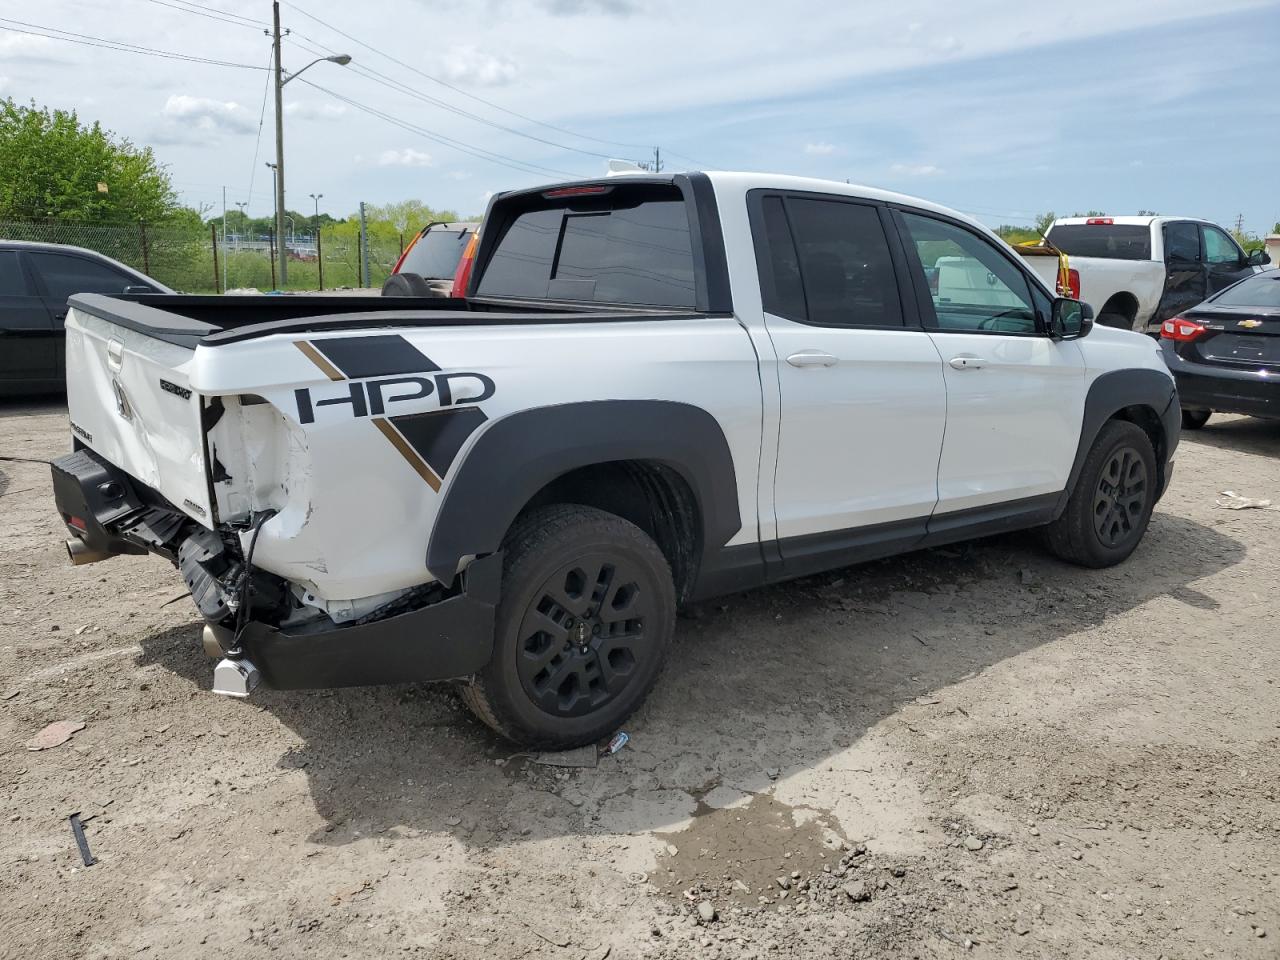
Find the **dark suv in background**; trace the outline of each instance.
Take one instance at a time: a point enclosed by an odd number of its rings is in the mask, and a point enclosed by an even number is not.
[[[108,257],[86,249],[55,244],[0,240],[0,395],[60,391],[65,388],[65,360],[63,322],[67,312],[67,298],[74,293],[173,293],[170,289],[143,274]]]

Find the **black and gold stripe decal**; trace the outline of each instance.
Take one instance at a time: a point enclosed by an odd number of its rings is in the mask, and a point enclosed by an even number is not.
[[[392,417],[375,416],[370,419],[415,472],[436,492],[465,442],[488,418],[478,407],[467,406]],[[441,368],[402,336],[393,334],[304,341],[294,341],[294,345],[331,381],[358,380],[364,378],[439,372]]]

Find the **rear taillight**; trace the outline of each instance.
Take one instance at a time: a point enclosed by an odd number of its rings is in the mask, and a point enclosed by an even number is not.
[[[1068,270],[1067,287],[1064,289],[1060,278],[1057,287],[1057,292],[1059,296],[1066,297],[1077,300],[1081,299],[1081,285],[1079,271],[1073,268]]]
[[[1187,342],[1195,340],[1204,334],[1208,332],[1206,327],[1198,322],[1177,317],[1163,321],[1161,328],[1161,338],[1182,342]]]
[[[450,296],[457,298],[465,297],[475,258],[479,235],[476,231],[470,237],[455,271]]]
[[[1110,217],[1093,217],[1086,220],[1086,225],[1114,225],[1114,219]]]
[[[83,532],[87,532],[87,526],[85,521],[81,518],[71,515],[66,515],[66,518],[68,525]]]
[[[421,238],[426,231],[423,231],[414,236],[414,237],[406,247],[394,265],[392,272],[394,274],[398,274],[406,258],[415,245]]]

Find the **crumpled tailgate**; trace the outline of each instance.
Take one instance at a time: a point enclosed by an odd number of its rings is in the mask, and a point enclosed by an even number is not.
[[[161,493],[172,505],[211,529],[214,521],[206,464],[201,397],[189,388],[189,369],[194,350],[154,338],[72,308],[66,319],[67,400],[72,432],[78,440],[145,485]]]

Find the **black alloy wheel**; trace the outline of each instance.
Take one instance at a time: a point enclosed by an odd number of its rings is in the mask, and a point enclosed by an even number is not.
[[[517,672],[526,694],[545,712],[562,717],[580,716],[598,709],[622,693],[639,671],[645,658],[656,654],[646,640],[646,622],[652,618],[654,599],[639,586],[647,578],[627,556],[596,553],[557,570],[539,587],[519,626]]]
[[[1094,528],[1099,540],[1105,547],[1116,549],[1125,546],[1128,540],[1142,533],[1146,501],[1151,492],[1146,462],[1134,447],[1124,446],[1113,451],[1105,463],[1098,481],[1094,498]]]

